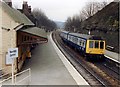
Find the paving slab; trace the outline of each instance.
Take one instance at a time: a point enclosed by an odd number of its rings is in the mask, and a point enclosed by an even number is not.
[[[49,38],[48,43],[38,45],[34,50],[33,50],[31,59],[27,59],[27,60],[24,65],[23,69],[31,68],[31,80],[32,78],[30,85],[77,85],[77,84],[71,75],[68,71],[65,66],[60,59],[55,50]]]
[[[105,51],[105,56],[111,59],[112,60],[117,62],[120,63],[120,59],[119,56],[120,54],[106,50]]]

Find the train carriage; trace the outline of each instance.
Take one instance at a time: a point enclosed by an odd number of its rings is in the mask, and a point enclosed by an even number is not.
[[[67,41],[68,37],[69,32],[67,31],[62,31],[62,33],[60,35],[63,41],[65,42],[69,41],[68,40]]]
[[[61,36],[61,37],[63,40],[64,41],[70,45],[71,46],[80,51],[80,53],[81,53],[85,56],[87,56],[87,58],[95,58],[93,57],[94,55],[96,59],[97,56],[99,58],[103,58],[105,49],[105,42],[101,37],[97,36],[83,34],[73,33],[68,32],[64,31],[62,31]]]

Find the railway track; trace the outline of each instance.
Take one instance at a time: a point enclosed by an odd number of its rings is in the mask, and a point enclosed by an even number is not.
[[[78,71],[86,80],[91,86],[107,87],[110,86],[110,87],[113,86],[118,86],[120,85],[116,83],[115,80],[113,81],[112,82],[113,83],[115,84],[111,84],[111,83],[111,81],[107,81],[107,80],[102,78],[100,74],[99,76],[99,74],[101,71],[98,67],[94,66],[94,64],[84,60],[84,58],[79,55],[66,45],[64,44],[59,36],[59,34],[60,33],[56,32],[52,35],[55,42],[59,48],[63,53],[66,57],[71,63]],[[109,78],[107,77],[109,76],[105,77],[103,78]],[[111,77],[110,79],[112,80]],[[99,73],[98,72],[99,70]]]
[[[108,73],[110,76],[111,74],[111,77],[115,79],[120,80],[120,76],[118,75],[120,75],[119,71],[120,73],[119,69],[120,68],[114,65],[116,64],[108,63],[110,62],[105,60],[104,62],[98,63],[94,63],[95,65],[101,69],[105,69],[103,70]]]

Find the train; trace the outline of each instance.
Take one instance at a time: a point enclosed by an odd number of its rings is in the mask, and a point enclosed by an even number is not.
[[[104,59],[105,45],[105,40],[104,40],[99,36],[91,35],[76,33],[74,33],[66,31],[61,31],[60,36],[63,41],[63,42],[68,43],[66,44],[78,50],[80,54],[86,58],[87,59]]]

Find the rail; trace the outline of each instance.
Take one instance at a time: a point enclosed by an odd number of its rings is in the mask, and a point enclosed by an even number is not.
[[[3,71],[4,70],[10,67],[5,67],[5,68],[2,68],[0,69],[0,80],[2,77],[6,76],[11,73],[6,73]],[[5,73],[5,74],[4,73]]]
[[[0,83],[0,87],[1,87],[4,82],[9,80],[13,77],[9,76],[8,78],[3,79],[2,77],[4,77],[10,74],[11,73],[7,73],[3,74],[5,73],[2,71],[6,69],[10,67],[3,67],[5,68],[1,68],[0,71],[0,81],[1,79]]]
[[[2,83],[11,79],[13,77],[8,77],[8,78],[1,81],[0,82],[0,87],[2,87]]]
[[[27,69],[21,72],[14,75],[14,84],[12,85],[19,85],[20,82],[24,81],[29,78],[28,84],[28,86],[30,81],[31,83],[31,69],[29,69],[31,68]],[[29,74],[29,75],[25,77],[24,75],[24,78],[18,81],[17,80],[17,76],[19,76],[25,73],[28,72]],[[1,87],[3,83],[8,81],[8,80],[12,79],[12,76],[9,77],[5,79],[2,79],[2,81],[0,81],[0,87]],[[1,75],[0,77],[2,77],[6,75],[5,73],[5,75]],[[6,68],[4,68],[0,69],[1,70]]]
[[[17,85],[21,82],[29,78],[28,84],[28,86],[30,81],[31,83],[31,69],[29,69],[31,68],[27,69],[15,75],[15,85]],[[29,75],[18,81],[17,80],[17,76],[18,76],[22,74],[27,72],[29,72]]]

